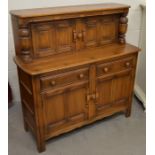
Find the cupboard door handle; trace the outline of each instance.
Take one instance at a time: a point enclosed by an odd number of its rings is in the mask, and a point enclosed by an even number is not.
[[[55,81],[51,81],[50,83],[53,87],[54,85],[55,87],[56,83]]]
[[[77,38],[77,34],[75,30],[73,32],[73,39],[75,42]]]

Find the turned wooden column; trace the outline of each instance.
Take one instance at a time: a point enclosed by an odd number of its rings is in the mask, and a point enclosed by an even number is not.
[[[20,52],[21,56],[25,63],[26,62],[30,62],[32,60],[31,51],[31,40],[30,31],[28,27],[23,27],[19,29],[20,42],[21,46],[20,50],[21,50]]]
[[[121,15],[119,21],[119,43],[121,44],[125,44],[126,43],[125,34],[126,33],[128,24],[127,25],[128,21],[128,18],[126,17],[127,15],[127,13],[125,13]]]

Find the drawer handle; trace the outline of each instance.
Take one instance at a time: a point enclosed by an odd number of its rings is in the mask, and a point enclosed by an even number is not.
[[[104,70],[105,74],[106,73],[109,71],[108,67],[105,67]]]
[[[55,87],[56,83],[55,81],[51,81],[50,83],[53,87],[54,85]]]
[[[128,67],[130,66],[130,62],[126,62],[125,66],[126,64],[126,67]]]
[[[85,78],[84,77],[84,74],[80,74],[79,77],[81,79]]]

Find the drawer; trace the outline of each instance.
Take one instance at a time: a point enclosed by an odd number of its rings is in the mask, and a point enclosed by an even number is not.
[[[80,69],[76,70],[63,73],[62,73],[55,75],[50,76],[50,75],[43,77],[41,77],[41,89],[43,90],[47,89],[60,87],[63,86],[72,84],[77,82],[84,81],[88,80],[88,68],[83,68],[85,69]]]
[[[133,67],[134,67],[134,58],[132,57],[128,58],[126,58],[113,61],[97,65],[97,76],[102,76],[115,73],[118,72],[129,69]]]

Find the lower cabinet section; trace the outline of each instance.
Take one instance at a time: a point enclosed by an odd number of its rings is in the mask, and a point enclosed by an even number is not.
[[[37,143],[38,149],[41,152],[45,150],[45,141],[51,138],[61,134],[91,123],[95,121],[119,112],[124,112],[126,116],[130,116],[132,96],[137,55],[133,55],[128,58],[120,58],[116,60],[108,61],[108,64],[103,62],[88,64],[82,67],[77,66],[74,69],[70,68],[69,71],[64,69],[60,72],[44,74],[36,76],[27,76],[25,72],[21,72],[19,68],[19,75],[22,74],[19,79],[20,83],[23,111],[24,121],[24,125],[27,132],[28,129],[32,130],[37,139]]]

